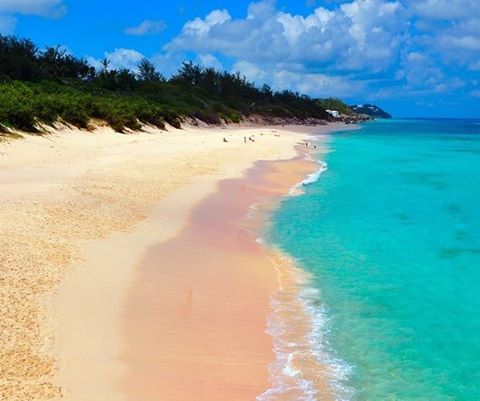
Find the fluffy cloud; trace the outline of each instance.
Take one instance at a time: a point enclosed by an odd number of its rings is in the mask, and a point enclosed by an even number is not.
[[[269,81],[269,77],[266,71],[262,70],[259,66],[253,63],[246,61],[242,60],[235,63],[232,68],[233,72],[238,72],[247,77],[250,81],[255,82],[258,84]]]
[[[480,30],[479,17],[464,19],[440,28],[426,33],[423,42],[431,49],[435,51],[451,64],[455,65],[459,64],[473,70],[477,70],[480,63]]]
[[[196,63],[204,67],[209,68],[213,68],[218,71],[222,71],[223,70],[223,66],[219,59],[218,58],[211,54],[199,54],[196,59]]]
[[[63,0],[0,0],[0,13],[5,14],[16,14],[35,15],[47,17],[53,17],[55,18],[64,16],[66,12],[66,7],[64,4]]]
[[[449,21],[480,16],[480,2],[477,0],[424,0],[420,1],[416,0],[407,0],[407,4],[409,5],[411,12],[414,16],[434,20],[444,20]]]
[[[160,33],[166,29],[167,25],[163,20],[145,20],[137,26],[129,27],[124,29],[124,33],[137,36],[152,35]]]
[[[256,64],[246,61],[237,61],[232,68],[232,72],[238,72],[245,76],[251,81],[260,84],[267,82],[276,90],[282,90],[287,88],[302,93],[314,96],[325,97],[333,95],[343,97],[350,97],[361,94],[365,88],[365,84],[352,78],[318,73],[311,73],[300,70],[289,70],[287,66],[279,65],[271,69],[263,69]]]
[[[377,71],[387,69],[395,61],[396,51],[404,36],[401,14],[404,10],[399,2],[387,2],[383,0],[358,0],[342,5],[333,11],[319,7],[308,16],[294,15],[276,10],[274,0],[264,0],[250,5],[245,19],[234,20],[226,10],[215,10],[203,19],[198,18],[185,24],[181,34],[165,47],[169,51],[195,51],[203,53],[221,52],[229,56],[251,62],[275,63],[279,62],[300,63],[310,63],[325,66],[335,62],[337,67],[347,70],[359,70],[365,68]]]
[[[186,36],[198,36],[207,35],[210,31],[210,30],[216,26],[222,25],[227,22],[231,20],[230,14],[225,10],[215,10],[208,14],[205,19],[197,18],[193,20],[186,23],[183,28],[183,34]]]
[[[112,68],[118,69],[121,68],[126,68],[135,71],[139,63],[144,57],[142,54],[135,50],[129,49],[119,48],[110,53],[106,53],[105,57],[111,61],[110,66]]]
[[[111,52],[105,52],[105,58],[110,61],[108,69],[120,69],[124,68],[128,69],[132,71],[136,71],[139,63],[144,57],[141,53],[137,51],[132,49],[118,48]],[[103,68],[100,60],[93,57],[86,57],[89,64],[98,69]]]
[[[214,10],[204,18],[197,18],[185,24],[180,34],[164,47],[167,54],[191,51],[203,54],[220,53],[234,59],[233,71],[238,71],[257,83],[268,82],[275,88],[289,88],[316,96],[347,95],[352,96],[366,87],[354,74],[364,71],[374,74],[388,72],[398,60],[400,47],[406,36],[406,25],[403,16],[407,11],[400,2],[381,0],[358,0],[340,5],[333,10],[322,7],[318,7],[306,16],[289,14],[276,9],[274,0],[265,0],[250,4],[245,19],[235,19],[225,10]]]
[[[434,87],[440,84],[445,79],[445,75],[442,71],[430,57],[420,52],[411,52],[406,55],[402,63],[402,68],[397,71],[396,76],[399,80],[405,80],[406,84],[410,87],[419,89],[424,88]]]
[[[62,0],[0,0],[0,34],[10,34],[14,33],[17,23],[16,14],[31,15],[53,18],[61,18],[66,14],[67,10]]]
[[[233,18],[226,9],[215,10],[204,17],[187,22],[180,33],[164,47],[165,55],[183,54],[187,52],[202,54],[222,54],[233,61],[233,70],[239,71],[258,84],[265,81],[278,88],[287,87],[314,95],[336,95],[369,92],[369,98],[387,96],[387,87],[413,94],[423,92],[437,93],[457,90],[468,84],[452,75],[452,68],[465,67],[473,71],[480,69],[480,0],[330,0],[313,9],[306,15],[298,15],[278,10],[275,0],[261,0],[250,4],[244,18]],[[312,8],[321,2],[311,1]]]
[[[409,8],[409,13],[416,21],[416,29],[421,34],[417,39],[419,44],[424,45],[424,50],[428,52],[434,52],[451,65],[457,66],[461,65],[475,71],[480,63],[480,1],[476,0],[426,0],[421,2],[414,0],[406,0]]]

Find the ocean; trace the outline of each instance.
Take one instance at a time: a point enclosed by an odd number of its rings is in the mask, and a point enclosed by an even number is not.
[[[308,278],[301,280],[299,297],[312,321],[308,338],[310,353],[330,367],[328,379],[338,400],[375,401],[472,401],[480,400],[480,120],[381,120],[363,124],[359,130],[334,133],[327,138],[327,152],[318,156],[329,165],[316,181],[305,186],[303,195],[285,198],[274,214],[266,241],[292,258]],[[295,400],[321,400],[323,396],[298,366],[289,370],[288,363],[292,355],[284,355],[283,374],[292,376],[305,393],[302,397],[296,395]],[[289,348],[295,352],[295,344],[284,345],[287,354]],[[277,326],[285,328],[288,322],[277,322]]]

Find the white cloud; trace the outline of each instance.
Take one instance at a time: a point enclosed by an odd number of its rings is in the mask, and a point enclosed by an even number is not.
[[[63,0],[0,0],[0,13],[11,14],[37,15],[47,17],[59,18],[65,15],[67,10]]]
[[[235,19],[225,10],[214,10],[204,18],[197,18],[185,24],[180,34],[164,47],[166,54],[177,54],[191,51],[203,54],[219,53],[234,59],[233,71],[238,71],[257,84],[268,83],[277,89],[288,88],[316,96],[353,96],[367,86],[352,74],[363,72],[371,74],[387,73],[398,62],[401,48],[407,38],[407,11],[400,1],[380,0],[354,0],[349,3],[340,4],[331,9],[318,7],[306,16],[279,11],[274,0],[264,0],[250,4],[245,18]]]
[[[426,0],[422,1],[412,0],[405,0],[408,7],[410,16],[416,20],[415,28],[422,34],[417,37],[417,42],[424,47],[424,51],[440,55],[444,61],[456,67],[461,66],[473,70],[477,70],[476,66],[480,63],[480,0]]]
[[[355,70],[365,68],[377,71],[389,68],[395,59],[396,51],[402,41],[404,25],[401,16],[404,10],[400,3],[383,0],[355,0],[351,3],[342,5],[333,11],[320,7],[307,16],[293,15],[276,10],[274,0],[263,0],[249,6],[246,18],[234,20],[226,10],[215,10],[203,19],[197,18],[185,24],[181,33],[166,46],[166,51],[194,51],[203,53],[220,52],[235,58],[251,62],[260,62],[275,63],[279,62],[329,64],[334,62],[340,67],[346,70]]]
[[[97,59],[91,56],[87,56],[86,59],[86,60],[88,63],[90,65],[96,69],[98,69],[97,70],[102,68],[102,65],[99,59]]]
[[[166,77],[170,77],[177,72],[179,68],[186,59],[185,55],[182,53],[163,53],[152,56],[152,61],[160,72]]]
[[[17,14],[28,15],[33,15],[51,18],[61,18],[66,14],[67,10],[63,0],[0,0],[0,34],[13,34],[17,25],[18,21],[16,17]]]
[[[238,72],[249,79],[249,80],[258,84],[268,81],[268,76],[267,72],[262,70],[260,67],[253,63],[246,61],[242,60],[237,62],[233,65],[232,72]]]
[[[163,76],[168,77],[172,76],[173,74],[177,73],[182,64],[188,59],[184,53],[162,53],[153,56],[151,60],[155,65],[160,73],[161,72]],[[220,71],[224,70],[224,67],[219,59],[211,54],[205,53],[203,54],[198,54],[193,61],[197,64],[207,68],[210,67]]]
[[[203,19],[199,18],[195,18],[195,19],[186,23],[183,28],[183,34],[187,36],[201,36],[209,33],[212,28],[216,26],[221,25],[231,20],[231,17],[227,10],[214,10]]]
[[[443,20],[450,21],[458,19],[469,18],[480,15],[480,2],[477,0],[421,0],[423,1],[415,0],[407,0],[407,2],[410,6],[412,12],[415,16],[433,20]]]
[[[272,86],[278,90],[289,88],[295,91],[316,97],[328,97],[332,96],[339,97],[350,97],[364,93],[365,84],[343,76],[339,76],[316,73],[292,72],[290,71],[280,70],[273,72]]]
[[[4,16],[0,15],[0,34],[10,34],[14,32],[17,23],[17,19],[15,17],[9,16]]]
[[[324,97],[333,96],[350,97],[361,93],[365,86],[363,83],[344,77],[329,75],[318,73],[309,73],[301,70],[293,71],[286,69],[281,65],[276,68],[266,70],[253,63],[246,61],[239,61],[233,65],[232,71],[239,73],[258,85],[267,82],[276,90],[290,89],[296,91],[316,97]]]
[[[221,62],[214,55],[210,54],[199,54],[196,59],[196,63],[203,67],[209,68],[213,68],[218,71],[222,71],[223,70],[223,66]]]
[[[126,68],[135,71],[137,68],[138,64],[144,57],[141,53],[133,49],[129,49],[119,48],[110,53],[106,53],[105,57],[111,61],[110,66],[112,68],[118,69],[121,68]]]
[[[457,66],[460,64],[472,70],[478,70],[476,66],[480,64],[480,14],[476,18],[467,18],[457,22],[451,23],[446,26],[439,26],[435,29],[426,33],[422,42],[428,46],[427,50],[434,51],[442,56],[448,62]]]
[[[402,76],[408,86],[418,88],[432,88],[437,86],[443,82],[445,78],[444,73],[430,57],[420,52],[412,52],[407,54],[402,63],[402,69],[396,73]]]
[[[381,88],[392,87],[391,95],[403,89],[409,93],[434,93],[455,91],[469,85],[446,68],[468,68],[474,72],[480,69],[480,0],[332,0],[321,2],[330,6],[320,6],[303,15],[281,11],[274,0],[261,0],[250,4],[244,18],[233,18],[227,10],[214,10],[203,18],[199,17],[187,22],[180,33],[164,47],[165,54],[171,55],[192,52],[200,54],[221,54],[233,60],[234,68],[258,84],[265,81],[279,88],[284,86],[315,95],[322,93],[352,93],[364,90],[371,97],[382,96],[388,92]]]
[[[249,5],[247,15],[247,19],[266,19],[275,15],[276,13],[275,4],[276,0],[265,0],[261,1],[255,2]]]
[[[167,26],[163,20],[145,20],[137,26],[129,27],[124,29],[124,33],[131,35],[141,36],[158,34],[165,30]]]
[[[420,97],[429,94],[453,92],[463,88],[467,85],[464,81],[456,77],[448,75],[442,70],[437,61],[429,55],[418,51],[414,51],[405,55],[401,64],[401,68],[397,71],[395,76],[398,82],[390,87],[381,91],[389,97],[404,95],[415,97]]]
[[[105,58],[110,61],[108,69],[120,69],[124,68],[128,69],[132,71],[136,71],[139,63],[144,57],[141,53],[137,51],[132,49],[118,48],[111,52],[105,52]],[[103,67],[100,60],[90,56],[86,58],[89,64],[98,69]]]

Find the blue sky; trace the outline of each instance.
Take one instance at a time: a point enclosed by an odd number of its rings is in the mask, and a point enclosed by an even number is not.
[[[265,0],[261,1],[219,0],[181,0],[177,1],[141,0],[130,2],[87,0],[0,0],[0,32],[31,38],[41,46],[61,44],[76,55],[87,58],[93,64],[105,56],[111,59],[113,66],[133,68],[142,57],[150,58],[166,76],[170,75],[184,60],[189,59],[204,65],[242,73],[258,84],[267,82],[277,89],[288,88],[317,97],[336,96],[352,103],[374,102],[397,116],[480,117],[480,0]]]

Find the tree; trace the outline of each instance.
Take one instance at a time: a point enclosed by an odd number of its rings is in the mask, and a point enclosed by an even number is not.
[[[164,79],[161,74],[157,72],[155,67],[153,63],[147,59],[143,58],[138,65],[138,71],[137,76],[139,80],[146,82],[154,82],[163,81]]]
[[[200,66],[194,64],[190,61],[191,62],[183,62],[182,66],[178,72],[172,78],[172,80],[183,83],[189,86],[197,86],[200,82],[203,72]]]
[[[115,70],[113,71],[116,73],[115,77],[116,89],[118,89],[122,91],[132,91],[137,83],[135,75],[129,69],[123,68],[117,71]]]
[[[28,81],[35,80],[40,78],[40,71],[37,64],[37,58],[38,48],[31,40],[25,39],[19,39],[13,36],[4,36],[0,35],[0,70],[1,74],[11,79],[26,80]]]
[[[108,70],[108,68],[111,62],[111,60],[110,60],[105,57],[101,61],[100,59],[100,64],[101,64],[103,68],[102,72],[106,75]]]
[[[219,96],[221,93],[222,87],[221,89],[221,84],[220,80],[221,74],[213,68],[207,68],[202,71],[201,79],[199,84],[204,91],[213,96]]]
[[[264,97],[266,101],[270,101],[273,95],[273,92],[271,88],[268,84],[264,84],[261,89],[262,96]]]

